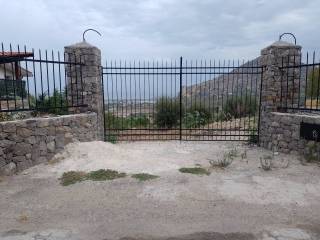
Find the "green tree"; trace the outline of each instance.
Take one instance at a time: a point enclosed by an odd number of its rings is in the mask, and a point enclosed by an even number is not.
[[[173,128],[173,127],[178,125],[180,118],[180,111],[182,115],[183,113],[183,107],[181,110],[180,106],[180,102],[178,100],[170,98],[164,97],[162,97],[157,100],[156,105],[156,111],[155,122],[158,127],[165,128]]]

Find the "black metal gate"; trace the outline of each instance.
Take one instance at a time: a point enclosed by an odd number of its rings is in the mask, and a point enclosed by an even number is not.
[[[203,141],[232,140],[257,141],[259,134],[260,94],[262,75],[262,67],[258,59],[249,62],[231,61],[186,61],[181,57],[179,61],[154,61],[150,62],[142,61],[109,61],[102,69],[105,109],[105,132],[107,141],[166,140],[190,140]]]

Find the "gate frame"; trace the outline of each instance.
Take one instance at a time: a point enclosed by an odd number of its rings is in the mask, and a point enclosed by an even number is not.
[[[256,92],[250,88],[249,94],[251,103],[251,96],[253,96],[260,99],[256,99],[255,106],[257,113],[253,115],[249,115],[249,119],[254,118],[257,125],[253,131],[251,130],[250,121],[249,124],[248,129],[244,129],[243,131],[248,131],[249,134],[245,134],[229,135],[228,134],[222,135],[216,134],[208,135],[202,134],[198,136],[202,137],[206,137],[210,138],[217,137],[224,137],[224,139],[195,139],[194,134],[189,136],[193,136],[193,139],[183,139],[183,136],[189,137],[188,136],[183,134],[183,128],[182,124],[183,116],[181,109],[183,109],[183,98],[182,94],[183,88],[183,75],[187,76],[193,73],[183,72],[184,67],[186,70],[194,68],[193,67],[183,66],[183,57],[179,57],[179,73],[168,73],[171,75],[179,75],[179,87],[180,91],[179,98],[180,111],[179,120],[179,124],[178,128],[174,128],[170,130],[178,130],[180,134],[174,134],[175,136],[179,135],[179,139],[154,139],[157,140],[169,140],[192,141],[247,141],[247,139],[239,139],[242,137],[254,137],[254,141],[259,142],[260,133],[261,117],[261,94],[263,83],[262,85],[263,76],[265,68],[263,66],[259,66],[257,61],[257,66],[253,66],[254,60],[246,62],[241,65],[235,66],[232,68],[230,66],[226,67],[217,66],[211,67],[205,67],[203,68],[223,69],[233,69],[233,71],[220,74],[215,77],[216,72],[213,79],[204,81],[199,83],[200,84],[209,81],[211,81],[220,76],[228,75],[233,74],[240,74],[239,72],[234,73],[235,70],[244,68],[246,69],[250,69],[252,72],[251,74],[257,74],[256,85]],[[103,106],[103,112],[105,113],[106,108],[105,107],[106,101],[105,103],[104,75],[120,74],[121,76],[121,70],[135,69],[134,70],[140,69],[149,70],[155,68],[149,67],[145,67],[141,68],[135,67],[121,67],[121,61],[120,63],[120,67],[115,66],[113,67],[104,66],[101,66],[101,80],[102,84]],[[113,136],[113,134],[108,135],[106,130],[113,130],[111,129],[107,129],[106,122],[106,117],[104,113],[104,140],[107,141],[109,136]],[[120,69],[120,73],[105,73],[104,70],[111,70]],[[166,69],[177,70],[177,67],[173,67],[169,68],[167,67],[157,67],[156,70],[162,69]],[[139,139],[129,139],[129,136],[133,135],[127,135],[127,139],[123,141],[139,141]],[[248,77],[246,81],[248,86],[249,81],[249,73],[242,73],[241,74],[247,74]],[[152,129],[150,128],[147,130],[151,130],[158,131],[162,129],[158,128]],[[243,66],[252,62],[252,66]],[[142,139],[145,141],[155,140],[153,139]],[[225,133],[232,129],[224,129]],[[234,138],[240,138],[238,139],[227,139],[227,137]],[[253,73],[253,68],[259,70]],[[156,136],[151,134],[145,134],[148,136]],[[124,129],[114,129],[115,131],[120,130],[126,130]],[[189,85],[191,86],[186,85],[186,87],[190,87],[196,84]],[[146,74],[138,72],[138,75]],[[251,86],[253,81],[252,76],[251,77]],[[248,97],[248,92],[246,92],[246,97]],[[255,92],[255,96],[251,94]],[[139,128],[136,130],[144,130]],[[190,131],[193,129],[185,129]],[[159,74],[165,74],[164,72]],[[155,72],[150,74],[156,74]],[[126,72],[122,74],[127,74]],[[169,135],[163,134],[165,136]],[[198,128],[201,130],[201,127]],[[152,98],[155,99],[155,97]],[[241,123],[241,117],[240,120]],[[136,135],[139,136],[139,134]]]

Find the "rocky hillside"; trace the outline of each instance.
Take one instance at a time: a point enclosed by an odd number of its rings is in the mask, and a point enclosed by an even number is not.
[[[259,57],[243,64],[238,67],[227,69],[229,68],[224,68],[206,69],[206,71],[210,71],[216,73],[213,79],[210,79],[196,84],[195,75],[192,76],[192,81],[189,80],[188,86],[184,86],[182,93],[183,100],[187,106],[194,105],[195,102],[200,103],[204,106],[220,107],[222,102],[225,102],[228,98],[232,98],[232,96],[247,97],[249,99],[258,99],[260,94],[260,87],[262,75],[261,57]],[[301,79],[305,79],[306,70],[302,68],[301,75]]]

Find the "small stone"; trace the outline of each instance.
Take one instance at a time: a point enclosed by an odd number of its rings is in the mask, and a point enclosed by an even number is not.
[[[70,132],[66,132],[65,134],[65,138],[72,138],[73,136]]]
[[[58,135],[55,140],[56,146],[57,149],[61,149],[64,148],[65,144],[66,146],[65,141],[65,139],[63,135]]]
[[[33,119],[28,119],[26,120],[25,121],[27,126],[30,127],[36,127],[37,120]]]
[[[23,141],[23,137],[19,136],[14,133],[12,134],[10,134],[7,138],[7,139],[16,143],[24,142]]]
[[[35,131],[34,135],[35,133],[35,135],[46,136],[48,135],[48,130],[45,128],[36,128]]]
[[[59,117],[57,117],[51,120],[54,120],[53,125],[56,127],[64,125],[63,124],[63,118]]]
[[[56,133],[59,134],[64,134],[65,132],[65,131],[64,127],[57,127],[56,129]]]
[[[15,133],[16,131],[16,125],[13,123],[10,122],[6,123],[3,127],[3,132],[8,133]]]
[[[1,157],[0,158],[0,168],[4,166],[5,164],[6,166],[6,163],[5,158]]]
[[[7,138],[8,137],[8,133],[2,132],[0,132],[0,140],[3,140]]]
[[[50,136],[46,137],[45,143],[46,142],[47,143],[49,143],[55,140],[55,136]]]
[[[32,155],[33,154],[29,153],[27,154],[26,155],[26,159],[30,160],[32,156]]]
[[[37,158],[33,160],[33,164],[37,165],[36,164],[46,163],[47,162],[47,158],[42,156],[43,157],[37,157]]]
[[[13,162],[18,163],[18,162],[22,162],[26,161],[26,157],[24,156],[16,156],[14,157],[13,158]]]
[[[280,127],[280,124],[277,122],[272,122],[271,126],[274,127]]]
[[[22,156],[26,155],[26,154],[31,152],[31,145],[26,143],[19,143],[15,145],[13,150],[14,154],[18,156]]]
[[[0,147],[2,147],[6,149],[7,148],[15,144],[14,142],[7,140],[0,140]]]
[[[47,128],[48,134],[50,136],[54,136],[56,132],[56,130],[54,126],[51,126]]]
[[[37,141],[36,140],[35,136],[31,136],[29,137],[25,140],[27,143],[34,145],[35,144],[36,144]]]
[[[6,176],[9,176],[14,174],[15,172],[16,174],[17,167],[15,163],[14,162],[10,162],[10,163],[6,165],[0,169],[0,174],[2,174]]]
[[[55,142],[53,141],[48,143],[47,144],[47,148],[49,153],[54,153],[55,151]]]
[[[32,166],[33,166],[33,165],[32,161],[28,160],[24,160],[26,161],[17,162],[17,169],[18,171],[22,171]]]
[[[26,128],[17,128],[17,135],[18,135],[22,137],[29,137],[32,133],[32,131]]]
[[[40,142],[39,149],[41,151],[45,151],[47,148],[47,144],[46,146],[45,142]]]
[[[65,145],[66,145],[75,141],[72,137],[70,138],[65,138],[65,142],[64,140]]]
[[[31,156],[31,160],[35,162],[40,156],[40,151],[38,145],[37,147],[33,147],[32,149]]]
[[[310,240],[311,238],[309,234],[308,234],[304,231],[300,229],[288,228],[286,229],[282,229],[271,232],[271,234],[269,234],[279,240],[286,240],[290,239],[295,240]]]
[[[37,127],[42,128],[50,126],[49,125],[49,119],[42,119],[38,122]]]

